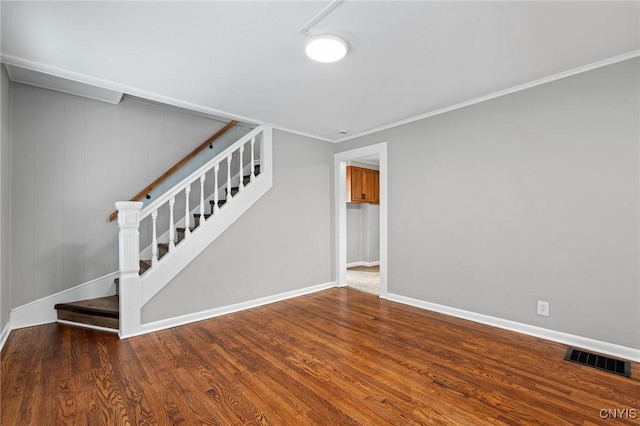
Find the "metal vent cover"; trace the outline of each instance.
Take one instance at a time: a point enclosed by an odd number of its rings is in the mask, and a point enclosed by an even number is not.
[[[564,359],[568,361],[602,370],[627,377],[631,377],[631,367],[630,362],[619,360],[601,355],[594,354],[583,350],[574,349],[574,348],[569,347],[566,353]]]

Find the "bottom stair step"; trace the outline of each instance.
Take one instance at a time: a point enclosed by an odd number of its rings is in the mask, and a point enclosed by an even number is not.
[[[56,304],[55,308],[57,312],[58,319],[82,324],[86,324],[113,329],[119,330],[119,300],[117,295],[99,298],[67,303]]]

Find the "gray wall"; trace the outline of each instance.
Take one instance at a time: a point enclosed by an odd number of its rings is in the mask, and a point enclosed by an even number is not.
[[[0,331],[4,329],[9,320],[9,315],[11,306],[10,281],[10,189],[10,113],[11,83],[3,65],[0,65],[1,82],[0,95],[0,126],[1,130],[0,135]]]
[[[357,262],[374,262],[380,260],[380,238],[379,234],[380,224],[379,205],[366,203],[347,203],[347,264]]]
[[[390,293],[640,349],[639,218],[640,60],[634,59],[336,145],[336,152],[375,143],[388,141],[388,288]],[[542,317],[535,314],[537,299],[550,302],[550,317]]]
[[[117,106],[52,91],[14,83],[12,101],[12,227],[13,236],[11,249],[12,259],[11,283],[13,308],[117,270],[117,223],[108,223],[107,217],[114,209],[114,202],[130,198],[221,127],[223,123],[192,113],[126,98]]]
[[[362,261],[363,257],[363,247],[362,236],[363,232],[362,225],[362,209],[360,204],[352,203],[346,203],[346,220],[347,224],[346,229],[347,234],[346,238],[347,244],[347,264]]]
[[[168,285],[144,306],[142,313],[143,323],[251,300],[333,281],[333,221],[332,178],[333,144],[274,130],[274,164],[273,187]]]

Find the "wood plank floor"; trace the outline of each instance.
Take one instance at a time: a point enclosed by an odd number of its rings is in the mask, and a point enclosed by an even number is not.
[[[449,424],[457,425],[536,424],[557,425],[638,424],[640,415],[640,365],[633,363],[631,379],[563,361],[566,346],[386,301],[365,293],[344,288],[330,290],[153,334],[120,341],[117,336],[54,324],[18,330],[11,334],[2,352],[0,424],[5,425],[46,425],[63,424],[86,425],[203,425],[394,425]],[[627,410],[622,419],[602,419],[601,409]]]

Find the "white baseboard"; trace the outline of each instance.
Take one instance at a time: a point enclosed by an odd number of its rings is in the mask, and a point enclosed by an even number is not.
[[[119,337],[127,338],[162,330],[212,318],[253,308],[320,291],[328,289],[336,286],[336,282],[330,282],[287,292],[226,306],[163,320],[142,324],[141,332]]]
[[[72,326],[100,331],[114,334],[118,334],[119,330],[111,328],[82,323],[74,322],[75,321],[61,320],[59,319],[55,322],[59,323]]]
[[[118,272],[113,272],[77,286],[18,307],[11,310],[10,317],[11,329],[16,329],[56,322],[57,316],[54,306],[59,303],[65,303],[80,300],[116,295],[114,279],[118,277]]]
[[[357,262],[347,263],[346,266],[348,268],[361,266],[370,267],[376,266],[380,265],[380,261],[367,262],[363,261],[359,261]]]
[[[0,334],[0,352],[1,352],[7,340],[11,330],[11,322],[9,321],[5,326]]]
[[[524,334],[536,337],[609,355],[637,362],[640,362],[640,349],[633,348],[552,330],[526,324],[503,319],[459,309],[411,298],[395,294],[389,293],[384,298],[392,301],[440,313]]]

